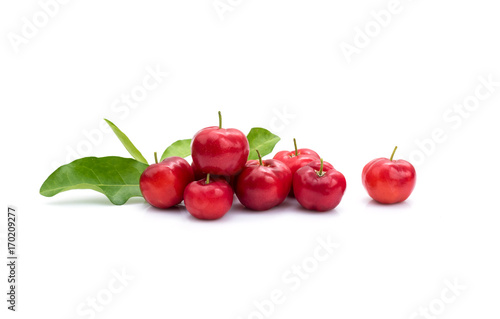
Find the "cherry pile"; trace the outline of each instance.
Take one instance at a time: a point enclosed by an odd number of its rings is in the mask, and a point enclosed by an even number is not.
[[[219,126],[206,127],[197,132],[191,142],[192,165],[180,157],[169,157],[158,163],[155,153],[156,163],[147,167],[141,175],[139,184],[142,195],[149,204],[158,208],[167,208],[177,205],[183,201],[188,212],[195,217],[201,219],[219,219],[232,208],[234,193],[242,205],[251,210],[264,211],[279,205],[289,196],[293,196],[306,209],[316,211],[327,211],[333,209],[340,203],[346,188],[346,180],[343,174],[336,170],[330,163],[326,162],[314,151],[306,148],[298,149],[294,138],[295,149],[291,151],[280,151],[271,159],[263,160],[257,150],[259,160],[247,160],[249,155],[249,144],[245,135],[239,130],[222,128],[219,111]],[[403,160],[393,160],[395,149],[390,159],[380,158],[372,161],[365,166],[362,175],[363,184],[372,198],[381,203],[389,204],[406,200],[414,189],[416,176],[414,167],[408,162]]]

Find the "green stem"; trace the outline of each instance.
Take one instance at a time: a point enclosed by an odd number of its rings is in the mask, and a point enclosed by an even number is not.
[[[390,158],[390,161],[392,161],[395,153],[397,149],[397,145],[394,149],[392,154]]]
[[[218,111],[219,123],[219,129],[223,128],[222,127],[222,120],[221,111]]]
[[[206,180],[205,184],[209,184],[210,182],[210,174],[207,174]]]
[[[323,174],[323,160],[321,157],[320,162],[320,167],[319,176],[322,176]]]
[[[293,138],[295,150],[295,156],[298,156],[298,152],[296,140],[297,139]]]
[[[262,166],[263,164],[262,158],[260,153],[257,149],[256,152],[257,153],[260,165]]]
[[[155,163],[158,164],[157,152],[154,152]]]

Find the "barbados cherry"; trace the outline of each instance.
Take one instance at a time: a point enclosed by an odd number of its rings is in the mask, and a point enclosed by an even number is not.
[[[207,174],[207,178],[192,182],[185,188],[184,201],[187,211],[193,216],[199,219],[211,220],[220,218],[226,214],[230,209],[232,205],[234,193],[230,185],[222,178],[211,179],[210,174]]]
[[[291,188],[292,178],[291,170],[285,164],[280,161],[272,159],[266,160],[262,160],[259,152],[257,151],[260,160],[249,160],[242,171],[238,176],[236,182],[236,194],[240,202],[247,208],[260,211],[269,209],[282,203],[286,198]]]
[[[147,167],[141,175],[139,183],[140,189],[143,196],[148,203],[158,208],[168,208],[178,204],[182,201],[185,187],[194,180],[192,168],[186,160],[180,157],[168,157],[158,164],[157,155],[155,152],[155,163]]]
[[[221,114],[219,111],[219,126],[214,126],[205,128],[197,132],[192,140],[191,146],[191,150],[193,162],[198,169],[205,174],[209,173],[215,175],[234,175],[240,172],[244,166],[248,158],[249,152],[249,145],[246,136],[240,131],[236,129],[222,129],[222,121]]]
[[[282,162],[286,164],[290,169],[293,176],[298,169],[304,166],[313,161],[320,159],[319,155],[314,151],[310,149],[302,148],[304,149],[297,149],[296,139],[293,138],[295,150],[293,151],[281,151],[275,154],[273,158]],[[289,194],[293,196],[293,185]]]
[[[333,209],[340,203],[346,188],[346,181],[343,174],[334,169],[332,165],[320,159],[316,161],[311,162],[305,166],[297,170],[293,178],[293,184],[295,196],[298,202],[306,209],[320,211],[327,211]]]
[[[378,158],[371,161],[363,168],[362,175],[362,182],[370,197],[376,201],[385,204],[391,204],[401,202],[407,199],[414,189],[416,182],[416,171],[412,164],[404,160],[393,160],[397,147],[396,145],[390,159]]]

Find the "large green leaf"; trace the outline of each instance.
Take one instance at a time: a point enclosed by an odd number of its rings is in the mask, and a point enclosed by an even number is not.
[[[114,124],[110,121],[106,119],[104,119],[108,124],[111,128],[115,134],[127,150],[132,157],[136,159],[136,160],[145,164],[148,164],[147,160],[145,159],[141,153],[134,145],[126,135]]]
[[[130,197],[138,197],[142,196],[139,186],[139,182],[141,174],[148,166],[148,165],[129,158],[116,157],[113,156],[109,157],[87,157],[78,159],[55,170],[45,181],[40,189],[40,194],[47,197],[51,197],[61,192],[74,189],[89,189],[97,191],[104,194],[114,205],[123,205]]]
[[[191,155],[191,150],[190,146],[191,142],[191,139],[186,139],[182,140],[179,140],[175,142],[166,149],[162,155],[160,161],[163,161],[166,157],[176,156],[184,158],[190,155]]]
[[[275,146],[280,140],[280,138],[269,131],[267,129],[255,127],[256,128],[252,128],[247,136],[250,148],[249,158],[247,159],[252,160],[258,159],[258,154],[257,156],[256,150],[260,150],[259,151],[262,157],[272,152]]]

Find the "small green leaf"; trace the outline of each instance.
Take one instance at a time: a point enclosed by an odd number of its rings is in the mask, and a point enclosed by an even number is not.
[[[160,161],[163,161],[166,157],[176,156],[184,158],[190,155],[191,155],[191,150],[190,145],[191,143],[191,139],[186,139],[182,140],[179,140],[175,142],[166,149],[162,155]]]
[[[255,127],[257,128],[252,128],[247,136],[248,142],[249,140],[250,151],[248,159],[253,160],[258,159],[258,156],[255,150],[258,149],[262,157],[266,155],[271,153],[275,146],[280,140],[280,138],[272,133],[266,129]]]
[[[147,160],[146,160],[140,152],[133,144],[127,136],[114,124],[110,121],[106,119],[104,119],[108,124],[111,128],[115,134],[132,157],[136,159],[136,160],[145,164],[148,164]]]
[[[115,157],[87,157],[78,159],[55,170],[45,181],[40,189],[40,194],[47,197],[51,197],[61,192],[74,189],[89,189],[97,191],[104,194],[114,205],[123,205],[130,197],[140,197],[142,196],[139,186],[139,182],[141,174],[148,166],[148,165],[129,158]]]

